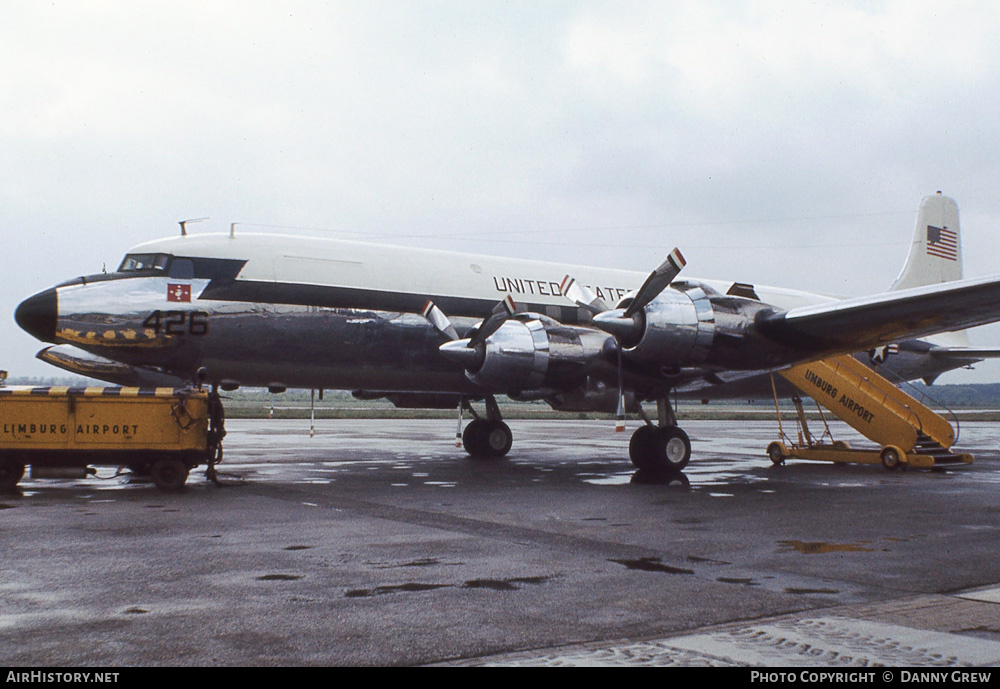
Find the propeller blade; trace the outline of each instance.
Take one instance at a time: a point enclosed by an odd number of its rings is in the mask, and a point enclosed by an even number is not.
[[[493,310],[492,315],[485,321],[482,324],[470,340],[467,346],[473,348],[485,341],[488,337],[494,333],[512,316],[517,313],[517,307],[511,295],[507,295]]]
[[[624,432],[625,428],[625,405],[623,385],[622,364],[622,358],[621,347],[617,346],[617,351],[618,399],[618,403],[616,413],[616,432]]]
[[[676,247],[668,256],[648,277],[639,290],[631,303],[624,312],[624,317],[629,318],[641,310],[661,293],[681,271],[687,262]]]
[[[433,301],[428,300],[425,305],[422,314],[436,329],[452,341],[460,339],[458,334],[450,320]]]
[[[560,286],[561,294],[573,301],[579,306],[589,311],[595,315],[609,309],[608,305],[600,298],[595,295],[590,289],[578,282],[571,275],[566,275]]]
[[[495,306],[491,312],[495,315],[505,314],[505,317],[513,316],[519,310],[511,295],[509,294]]]

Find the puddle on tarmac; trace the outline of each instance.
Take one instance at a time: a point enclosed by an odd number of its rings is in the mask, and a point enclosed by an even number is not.
[[[448,587],[452,585],[443,584],[408,583],[391,586],[380,586],[373,589],[357,589],[351,590],[345,593],[345,597],[368,597],[378,595],[382,595],[400,592],[419,592],[433,590]]]
[[[797,552],[805,554],[819,554],[835,552],[872,552],[873,548],[865,547],[871,543],[867,541],[854,543],[807,542],[795,540],[783,540],[777,542],[783,546],[781,552]]]
[[[269,574],[258,577],[257,579],[261,581],[294,581],[302,578],[302,575],[276,574]]]
[[[549,582],[552,577],[546,576],[536,577],[516,577],[505,579],[478,579],[468,580],[460,584],[435,584],[414,582],[396,585],[380,586],[373,589],[353,589],[346,592],[344,597],[355,598],[361,598],[403,592],[421,592],[446,588],[457,588],[470,590],[513,591],[521,590],[522,585],[539,585]]]
[[[369,562],[365,563],[376,569],[414,568],[419,567],[428,567],[441,565],[444,566],[455,566],[465,564],[462,562],[443,562],[436,558],[421,558],[401,563],[391,563]]]
[[[694,574],[694,571],[689,569],[671,566],[661,563],[659,558],[649,557],[625,560],[611,559],[608,561],[623,565],[630,570],[665,573],[672,574]]]
[[[470,589],[475,589],[480,588],[503,591],[513,591],[520,590],[518,584],[540,585],[547,582],[550,577],[526,577],[522,578],[514,578],[501,580],[489,579],[478,579],[467,581],[463,584],[463,588]]]

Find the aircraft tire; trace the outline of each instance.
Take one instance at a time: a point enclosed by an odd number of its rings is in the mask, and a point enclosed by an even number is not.
[[[25,472],[25,464],[9,458],[0,458],[0,492],[10,493],[15,491],[18,483],[23,477]]]
[[[499,458],[505,456],[511,448],[513,439],[512,432],[507,424],[498,420],[492,423],[487,423],[486,431],[484,434],[484,448],[486,456],[493,458]]]
[[[691,452],[691,446],[689,437],[682,429],[676,426],[669,426],[658,429],[662,438],[661,442],[663,449],[663,469],[670,473],[680,473],[689,463]]]
[[[655,471],[657,467],[655,457],[657,453],[658,437],[657,428],[648,424],[640,426],[632,435],[629,444],[629,457],[635,467],[640,470]]]
[[[470,456],[476,457],[480,457],[484,455],[485,441],[484,443],[486,421],[479,419],[473,419],[466,427],[462,435],[463,447]]]
[[[171,458],[169,459],[160,459],[152,463],[150,472],[154,483],[159,490],[170,492],[176,492],[182,490],[188,478],[189,469],[187,465],[179,459]]]
[[[638,470],[663,473],[679,473],[686,467],[690,459],[691,449],[689,438],[685,432],[677,426],[655,427],[647,424],[638,428],[633,434],[629,446],[629,453],[632,463]]]

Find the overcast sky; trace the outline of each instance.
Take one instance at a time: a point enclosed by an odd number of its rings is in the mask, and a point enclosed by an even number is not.
[[[2,0],[0,14],[0,217],[5,277],[0,298],[0,366],[17,375],[62,375],[32,357],[42,345],[17,327],[12,314],[20,300],[65,279],[116,267],[128,246],[176,233],[181,219],[209,216],[192,231],[227,231],[231,222],[321,230],[333,236],[649,271],[676,245],[688,258],[687,274],[853,296],[887,289],[903,265],[921,197],[940,189],[957,200],[962,216],[966,277],[1000,273],[1000,4],[987,1],[792,2],[389,1],[338,2]],[[943,377],[940,382],[1000,381],[999,363]],[[973,343],[1000,345],[1000,327],[972,331]]]

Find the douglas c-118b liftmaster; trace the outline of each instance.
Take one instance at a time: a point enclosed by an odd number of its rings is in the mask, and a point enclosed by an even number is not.
[[[130,250],[116,272],[73,279],[28,298],[15,311],[21,328],[52,346],[38,356],[66,369],[121,385],[179,385],[206,371],[208,381],[229,390],[234,386],[352,390],[361,398],[387,397],[399,406],[466,408],[474,413],[463,434],[464,447],[473,456],[504,456],[513,438],[493,397],[501,393],[520,400],[544,400],[559,410],[642,412],[641,401],[656,401],[658,418],[644,422],[630,439],[629,456],[639,468],[679,471],[687,464],[692,448],[669,403],[671,394],[701,398],[771,395],[773,373],[841,355],[868,351],[899,378],[932,380],[941,373],[998,354],[991,348],[971,348],[960,330],[1000,320],[1000,276],[962,280],[958,210],[953,200],[938,193],[923,200],[909,257],[897,281],[883,294],[841,300],[800,291],[679,276],[685,261],[676,248],[652,274],[316,238],[232,233],[181,236],[142,244]],[[485,400],[486,415],[475,414],[470,402]],[[870,413],[851,400],[851,413]]]

